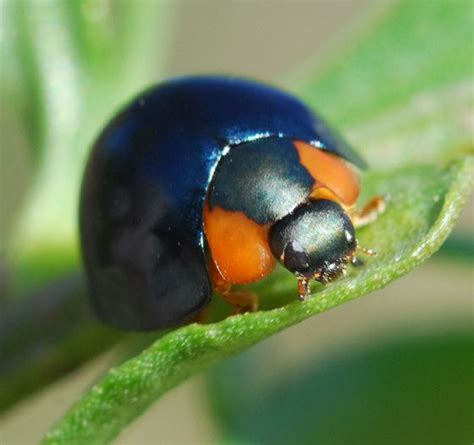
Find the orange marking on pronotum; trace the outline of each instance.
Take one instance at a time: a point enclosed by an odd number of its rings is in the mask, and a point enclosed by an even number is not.
[[[330,193],[334,194],[347,207],[351,207],[355,204],[360,192],[360,187],[358,175],[350,166],[346,161],[336,155],[321,150],[301,141],[293,141],[300,158],[300,162],[308,171],[315,180],[315,185],[313,194],[320,186],[329,190],[328,198],[330,198]]]
[[[204,227],[208,243],[215,266],[222,277],[225,281],[234,284],[247,284],[260,280],[271,272],[276,264],[268,243],[268,236],[269,226],[262,226],[253,221],[242,212],[234,211],[227,211],[217,206],[211,209],[206,205],[204,211]]]

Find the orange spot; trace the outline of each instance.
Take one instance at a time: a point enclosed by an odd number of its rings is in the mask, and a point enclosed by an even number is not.
[[[300,158],[300,162],[308,171],[316,182],[312,196],[318,188],[323,187],[330,193],[336,196],[345,206],[350,207],[355,204],[360,192],[360,186],[358,176],[348,163],[338,156],[323,151],[301,141],[293,141]],[[327,192],[320,192],[324,195]],[[328,194],[327,199],[331,199]]]
[[[214,263],[223,280],[235,284],[246,284],[260,280],[271,272],[276,264],[268,244],[268,236],[269,226],[262,226],[256,223],[246,216],[243,212],[227,211],[217,206],[210,210],[206,204],[204,215],[204,228]],[[218,277],[213,276],[216,283]]]

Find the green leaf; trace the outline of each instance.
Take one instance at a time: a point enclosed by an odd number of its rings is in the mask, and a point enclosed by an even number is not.
[[[105,121],[120,106],[139,90],[159,80],[167,42],[166,35],[171,22],[170,7],[167,2],[149,2],[94,0],[62,2],[58,0],[35,1],[31,0],[2,3],[6,26],[0,48],[2,54],[10,63],[1,66],[2,82],[0,93],[6,99],[8,110],[19,117],[28,135],[35,169],[32,188],[20,217],[14,228],[8,248],[8,259],[15,266],[22,267],[22,262],[53,248],[69,257],[74,256],[77,266],[77,212],[79,188],[86,156],[94,139]]]
[[[474,22],[474,11],[470,1],[439,1],[430,3],[405,0],[393,5],[383,25],[366,37],[362,45],[354,47],[338,57],[338,61],[315,75],[311,72],[309,80],[298,89],[314,104],[323,109],[332,122],[347,125],[367,125],[375,115],[379,117],[399,106],[410,107],[420,94],[442,91],[449,85],[469,84],[472,76],[472,56],[473,52],[472,35],[472,26]]]
[[[437,163],[441,159],[450,159],[472,149],[472,114],[474,99],[473,77],[474,69],[472,62],[474,47],[472,32],[474,25],[474,9],[469,1],[446,1],[426,2],[406,0],[394,5],[382,27],[367,36],[362,44],[339,55],[339,60],[321,72],[313,73],[301,79],[296,91],[338,127],[348,129],[347,133],[354,146],[364,153],[371,166],[384,169],[410,162]]]
[[[80,182],[86,156],[92,142],[108,117],[136,92],[161,78],[168,44],[167,34],[172,24],[172,5],[168,2],[140,2],[129,0],[43,0],[0,1],[0,54],[6,62],[0,65],[1,126],[12,127],[11,120],[17,132],[27,135],[31,168],[31,188],[21,209],[14,199],[9,208],[16,207],[20,214],[8,231],[11,236],[8,242],[1,241],[7,271],[5,283],[1,285],[0,334],[0,408],[4,408],[18,399],[63,374],[104,349],[119,338],[119,334],[100,325],[90,311],[83,278],[78,279],[80,265],[77,244],[77,208]],[[6,150],[18,151],[18,144],[10,144]],[[10,198],[3,189],[0,200]],[[75,286],[63,285],[76,278]],[[84,347],[85,340],[95,346]]]
[[[449,233],[464,205],[472,186],[473,158],[466,153],[472,152],[470,117],[472,92],[466,86],[469,75],[464,49],[451,53],[450,42],[462,42],[472,50],[472,40],[463,40],[469,32],[472,16],[468,2],[429,3],[403,2],[391,12],[381,27],[340,62],[329,68],[321,78],[300,89],[315,107],[347,129],[355,145],[362,147],[376,169],[363,176],[363,200],[380,193],[390,193],[391,201],[386,212],[373,224],[357,233],[361,245],[376,249],[380,255],[367,261],[367,265],[321,290],[305,303],[295,301],[281,308],[230,317],[218,323],[206,325],[191,325],[167,334],[139,355],[111,371],[79,401],[71,409],[46,437],[45,444],[63,444],[106,443],[164,393],[190,376],[235,353],[283,329],[321,312],[380,288],[408,272],[431,256],[440,246]],[[281,296],[287,301],[295,300],[295,279],[281,271],[265,283],[266,289],[259,294],[263,297],[263,307],[273,306],[271,299]],[[412,106],[411,98],[417,98],[422,92],[421,106]],[[433,75],[430,70],[444,68],[443,74]],[[374,89],[368,93],[359,94],[367,91],[367,81]],[[450,65],[440,65],[439,58]],[[463,60],[455,62],[456,54]],[[359,114],[370,123],[358,118]]]
[[[466,160],[454,164],[445,169],[423,166],[409,166],[384,175],[374,174],[368,176],[365,185],[369,193],[375,191],[398,190],[389,208],[379,221],[360,233],[361,242],[375,248],[381,253],[365,267],[362,271],[329,286],[304,303],[295,302],[278,309],[230,317],[216,324],[204,325],[191,325],[177,330],[167,335],[136,357],[109,372],[96,386],[79,401],[47,437],[45,444],[59,444],[106,443],[156,399],[191,375],[207,368],[214,363],[304,319],[384,286],[404,274],[427,258],[437,249],[449,232],[464,204],[470,185],[473,162]],[[286,288],[295,287],[294,280],[285,280]]]
[[[467,316],[468,323],[446,329],[446,325],[437,325],[435,329],[424,330],[414,326],[396,334],[378,332],[376,338],[314,357],[284,375],[277,377],[262,364],[261,356],[269,351],[261,350],[228,360],[211,373],[211,378],[214,413],[221,421],[226,436],[240,443],[265,444],[283,443],[338,445],[343,444],[433,444],[441,445],[469,443],[474,435],[474,424],[472,420],[472,401],[474,397],[474,386],[469,378],[459,377],[472,375],[474,368],[474,336]],[[261,376],[270,371],[271,379]]]

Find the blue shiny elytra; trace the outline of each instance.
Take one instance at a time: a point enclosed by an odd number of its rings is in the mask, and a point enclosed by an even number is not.
[[[98,314],[106,322],[121,329],[148,330],[176,325],[197,313],[208,304],[212,294],[212,287],[208,276],[203,228],[203,207],[214,172],[222,156],[240,144],[267,138],[297,139],[339,156],[360,167],[364,167],[364,162],[340,136],[296,98],[277,89],[251,81],[230,77],[185,77],[165,82],[144,92],[121,111],[105,128],[96,143],[89,159],[83,183],[80,208],[80,222],[82,249],[93,302]]]

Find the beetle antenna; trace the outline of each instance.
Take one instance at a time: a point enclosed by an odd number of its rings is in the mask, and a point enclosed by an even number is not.
[[[356,246],[356,251],[359,252],[360,252],[368,256],[373,256],[377,255],[376,251],[374,251],[374,250],[362,247],[359,245]]]
[[[353,266],[356,267],[360,267],[364,265],[363,261],[359,259],[359,258],[354,255],[351,259],[350,261]]]

